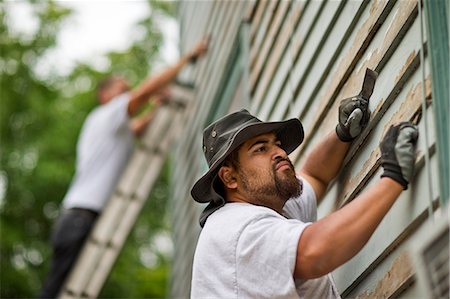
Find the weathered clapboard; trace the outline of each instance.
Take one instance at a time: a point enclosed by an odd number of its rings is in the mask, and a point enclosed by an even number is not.
[[[247,89],[250,96],[249,104],[241,98],[241,105],[264,120],[276,120],[297,117],[303,122],[306,137],[303,143],[290,157],[298,168],[315,145],[336,126],[339,101],[359,93],[366,68],[371,68],[379,74],[370,103],[372,113],[369,126],[353,144],[345,160],[343,171],[330,187],[318,209],[320,218],[354,199],[376,181],[381,174],[379,144],[389,125],[402,120],[412,120],[419,126],[420,134],[415,178],[409,190],[402,194],[363,250],[350,261],[333,273],[339,290],[344,297],[357,298],[427,298],[426,290],[416,283],[412,256],[417,243],[433,227],[428,212],[432,201],[435,215],[439,216],[437,179],[432,180],[430,187],[428,175],[438,177],[438,158],[435,153],[436,139],[433,120],[430,67],[428,54],[422,62],[420,56],[423,44],[428,44],[426,34],[421,38],[418,1],[364,0],[322,1],[306,0],[286,1],[257,0],[251,1],[188,1],[179,3],[178,18],[182,20],[181,47],[186,48],[203,35],[212,35],[211,50],[199,69],[189,79],[199,83],[197,102],[186,125],[190,129],[176,150],[179,163],[175,163],[174,180],[177,188],[172,199],[173,210],[173,237],[175,244],[170,298],[189,298],[192,260],[199,231],[198,218],[203,207],[192,200],[189,191],[196,179],[207,169],[201,150],[202,131],[215,107],[214,102],[231,79],[229,69],[234,67],[233,49],[244,46],[238,37],[245,31],[249,50],[240,52],[246,62],[246,73],[238,84],[226,88]],[[430,156],[429,165],[424,165],[427,152]],[[234,98],[230,110],[238,107]],[[429,143],[425,143],[424,134],[428,135]],[[428,124],[421,116],[427,114]],[[425,100],[426,106],[425,112],[421,106]],[[425,166],[430,166],[430,175]]]

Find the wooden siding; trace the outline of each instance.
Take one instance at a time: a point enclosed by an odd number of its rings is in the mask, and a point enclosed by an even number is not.
[[[421,43],[417,1],[357,0],[327,1],[187,1],[180,4],[179,17],[182,21],[181,48],[186,49],[203,35],[211,34],[212,42],[210,51],[195,73],[189,74],[196,85],[196,103],[191,107],[190,116],[186,121],[187,134],[180,139],[176,151],[173,175],[175,190],[172,199],[175,252],[170,297],[189,297],[192,259],[199,231],[198,218],[203,206],[194,203],[189,193],[193,183],[206,169],[201,150],[202,132],[214,98],[224,78],[224,70],[242,22],[249,24],[248,86],[251,97],[248,109],[263,120],[278,120],[296,116],[302,121],[306,133],[305,142],[290,156],[296,166],[300,166],[311,149],[329,132],[336,127],[339,101],[359,93],[366,68],[375,69],[379,75],[370,103],[371,115],[370,124],[352,145],[339,177],[332,184],[318,209],[320,217],[325,215],[355,199],[358,194],[371,186],[381,175],[379,143],[390,125],[402,120],[411,120],[419,126],[420,134],[416,164],[416,175],[408,191],[404,191],[364,249],[350,261],[333,273],[338,287],[343,296],[351,298],[425,297],[424,290],[416,284],[412,248],[433,226],[428,217],[427,210],[430,198],[424,155],[429,150],[432,175],[436,177],[438,164],[435,148],[429,63],[426,57],[425,86],[422,81],[420,55]],[[427,112],[429,145],[425,145],[425,125],[420,116]],[[425,87],[428,110],[422,111],[422,91]],[[436,210],[439,194],[434,194],[432,200]],[[435,179],[431,189],[439,190]]]
[[[200,228],[198,218],[203,207],[194,203],[190,196],[190,189],[198,177],[205,171],[201,144],[203,128],[210,112],[212,103],[217,92],[223,81],[228,59],[233,49],[234,43],[238,35],[242,19],[252,17],[254,2],[250,1],[187,1],[180,2],[179,11],[180,19],[189,25],[181,25],[181,49],[187,49],[202,37],[210,35],[211,39],[211,44],[206,58],[200,60],[195,73],[181,74],[195,85],[195,104],[189,107],[189,117],[185,120],[186,135],[181,137],[178,141],[178,145],[174,151],[173,185],[174,185],[171,208],[172,216],[173,237],[175,249],[173,260],[170,291],[169,298],[189,298],[190,289],[192,260]]]

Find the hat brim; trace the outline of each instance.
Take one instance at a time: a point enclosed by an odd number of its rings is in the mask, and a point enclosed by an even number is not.
[[[191,194],[194,200],[201,203],[206,203],[212,201],[217,194],[213,186],[213,182],[222,163],[232,152],[247,140],[265,133],[274,132],[281,143],[281,146],[288,155],[293,151],[303,142],[304,136],[303,128],[301,123],[298,119],[295,118],[284,121],[276,122],[264,122],[251,124],[243,128],[235,134],[234,138],[229,143],[226,149],[219,159],[214,162],[209,169],[194,185],[191,191]]]

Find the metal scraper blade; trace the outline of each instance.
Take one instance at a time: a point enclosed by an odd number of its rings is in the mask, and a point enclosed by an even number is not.
[[[364,99],[369,100],[370,96],[372,95],[375,84],[378,74],[374,71],[368,68],[367,67],[363,83],[362,89],[360,94]]]

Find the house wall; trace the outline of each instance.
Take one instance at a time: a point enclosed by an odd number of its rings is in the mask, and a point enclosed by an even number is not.
[[[370,101],[371,117],[370,123],[359,138],[353,142],[339,177],[333,182],[318,209],[320,218],[353,200],[378,180],[381,173],[379,143],[390,125],[403,120],[410,120],[418,125],[420,132],[415,177],[408,190],[402,194],[362,251],[333,273],[342,297],[365,298],[397,296],[403,298],[425,298],[424,290],[415,283],[414,250],[420,240],[434,227],[429,219],[430,201],[434,202],[435,213],[439,218],[437,179],[437,163],[433,122],[430,69],[427,56],[423,65],[420,61],[421,39],[420,20],[416,1],[268,1],[181,1],[178,10],[181,32],[181,51],[188,49],[203,36],[211,35],[211,46],[206,58],[201,60],[195,70],[182,76],[195,83],[196,101],[185,124],[188,133],[179,140],[174,156],[172,209],[175,250],[171,283],[171,298],[189,297],[192,259],[200,230],[198,218],[204,206],[195,203],[190,196],[191,185],[207,170],[201,150],[202,130],[220,98],[220,92],[229,80],[229,65],[233,65],[236,46],[240,48],[239,54],[246,63],[234,101],[228,105],[232,111],[245,107],[263,120],[276,120],[297,117],[302,121],[305,131],[305,142],[290,156],[296,167],[300,166],[313,147],[336,126],[339,101],[360,92],[366,67],[375,70],[379,75]],[[424,95],[429,109],[422,111]],[[425,112],[428,119],[427,124],[423,121]]]

